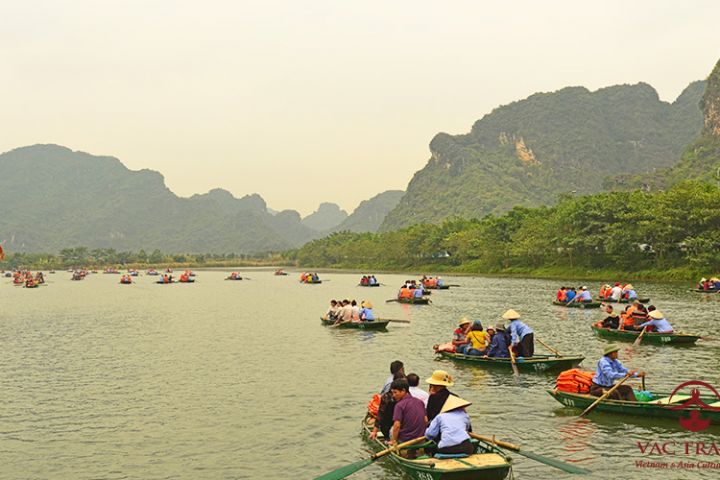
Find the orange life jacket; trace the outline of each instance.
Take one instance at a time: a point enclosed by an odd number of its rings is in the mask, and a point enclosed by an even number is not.
[[[594,372],[588,371],[584,371],[577,369],[572,369],[561,372],[556,381],[556,386],[559,391],[574,393],[589,393],[590,388],[594,374]]]
[[[411,290],[410,289],[406,287],[402,287],[400,290],[400,298],[412,298],[413,295]]]

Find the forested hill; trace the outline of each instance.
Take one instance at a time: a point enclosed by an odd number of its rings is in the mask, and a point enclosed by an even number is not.
[[[36,145],[20,148],[0,155],[0,203],[2,210],[0,217],[0,240],[7,251],[41,252],[55,252],[67,247],[114,248],[118,250],[159,249],[166,252],[243,253],[285,249],[298,246],[321,234],[301,224],[300,215],[294,211],[285,211],[273,216],[267,212],[265,201],[258,195],[251,195],[238,199],[225,190],[218,189],[188,198],[178,197],[166,187],[162,175],[151,170],[130,171],[116,158],[95,156],[54,145]]]
[[[703,115],[698,107],[706,82],[694,82],[672,103],[662,102],[653,88],[646,84],[612,86],[592,92],[582,87],[570,87],[551,93],[538,93],[526,99],[496,109],[475,123],[470,133],[462,135],[438,134],[430,143],[431,157],[427,165],[414,175],[399,205],[386,218],[380,230],[386,231],[422,222],[438,222],[447,217],[479,218],[489,213],[502,213],[516,206],[548,205],[556,202],[559,194],[569,192],[588,194],[602,191],[604,179],[616,177],[620,174],[649,173],[656,169],[674,165],[687,145],[696,137],[703,124]]]
[[[669,174],[669,181],[673,183],[689,178],[705,180],[715,180],[720,182],[720,61],[717,62],[707,81],[707,86],[700,104],[703,111],[703,127],[700,136],[686,148],[679,164],[672,168]]]

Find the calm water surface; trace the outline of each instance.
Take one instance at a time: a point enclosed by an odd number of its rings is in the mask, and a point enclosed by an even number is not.
[[[228,272],[199,271],[195,285],[155,285],[153,277],[140,276],[132,286],[118,285],[119,275],[91,275],[82,282],[71,282],[66,271],[47,276],[50,285],[33,290],[14,287],[4,278],[0,288],[0,479],[281,479],[310,478],[368,455],[359,431],[367,402],[388,375],[388,363],[398,358],[424,379],[439,367],[450,371],[457,380],[452,390],[475,404],[469,409],[476,431],[524,445],[527,449],[594,469],[594,478],[718,478],[720,470],[670,472],[635,468],[635,461],[646,459],[635,446],[637,441],[720,441],[718,429],[697,433],[683,432],[675,421],[630,421],[625,417],[596,416],[579,422],[576,411],[565,409],[546,393],[554,376],[496,373],[434,359],[432,344],[448,340],[457,320],[464,315],[494,325],[507,307],[518,309],[539,338],[564,353],[585,353],[584,369],[592,369],[606,343],[593,337],[588,325],[601,315],[596,311],[567,310],[549,305],[559,282],[540,280],[449,277],[448,282],[463,287],[434,293],[430,307],[384,303],[408,275],[378,275],[382,288],[359,288],[357,274],[325,273],[322,285],[300,285],[295,274],[279,278],[266,271],[245,271],[253,280],[223,281]],[[693,348],[641,346],[630,352],[621,349],[621,359],[628,367],[648,370],[648,388],[669,391],[685,380],[704,380],[720,387],[720,341],[706,341]],[[678,329],[717,336],[720,300],[691,293],[681,286],[635,283],[642,295],[648,294]],[[393,323],[387,332],[370,333],[322,328],[318,318],[331,298],[371,299],[379,316],[410,320],[410,324]],[[513,454],[515,478],[571,478],[566,474]],[[385,460],[350,477],[357,479],[404,478]],[[680,455],[655,460],[720,460]]]

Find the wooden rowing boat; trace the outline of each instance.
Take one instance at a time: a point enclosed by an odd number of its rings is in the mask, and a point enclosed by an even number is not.
[[[601,304],[600,302],[575,302],[569,303],[557,301],[553,301],[552,304],[558,306],[569,308],[576,308],[587,309],[600,308]]]
[[[373,284],[363,284],[361,283],[357,285],[363,287],[380,287],[380,285],[379,283]]]
[[[411,478],[417,480],[502,480],[508,477],[511,467],[511,460],[502,450],[492,444],[481,441],[471,440],[476,446],[476,452],[468,457],[440,459],[423,455],[412,460],[393,453],[386,456]],[[382,433],[374,440],[370,439],[373,422],[373,418],[367,418],[363,423],[363,436],[375,451],[385,450],[387,446],[382,440]],[[410,447],[417,450],[423,446]]]
[[[668,333],[646,332],[642,339],[642,343],[657,344],[662,344],[677,345],[682,344],[687,345],[694,344],[701,336],[683,333]],[[601,338],[606,338],[616,340],[634,342],[640,334],[640,331],[633,331],[604,328],[593,325],[591,327],[595,335]]]
[[[609,298],[608,299],[598,298],[597,299],[598,302],[611,303],[619,303],[624,304],[633,303],[636,299],[641,303],[645,304],[650,302],[650,298],[648,297],[638,297],[635,299],[626,299],[624,298],[616,301]]]
[[[646,418],[650,417],[661,418],[688,418],[693,411],[701,410],[699,417],[709,419],[712,424],[720,425],[720,404],[715,397],[700,397],[701,401],[714,409],[702,409],[697,405],[682,407],[685,402],[690,399],[690,395],[674,394],[671,398],[669,393],[656,393],[654,399],[647,402],[606,399],[595,406],[594,412],[600,412],[633,416],[637,418]],[[572,393],[552,389],[547,392],[564,406],[584,410],[599,398],[588,394]]]
[[[352,322],[346,322],[338,324],[336,328],[345,329],[376,330],[385,330],[390,320],[384,320],[378,319],[374,321]],[[321,317],[321,323],[328,326],[330,325],[334,325],[335,321],[326,319]]]
[[[322,280],[312,281],[313,280],[309,281],[301,281],[301,283],[308,284],[321,284],[322,282]]]
[[[701,293],[712,294],[718,293],[718,290],[716,289],[705,290],[703,289],[697,289],[698,288],[690,290],[697,293]]]
[[[583,361],[585,357],[580,355],[565,356],[551,355],[536,355],[532,357],[516,357],[516,364],[519,371],[528,372],[550,372],[561,371],[573,368],[577,366]],[[445,358],[483,368],[496,369],[512,370],[512,363],[510,358],[484,358],[480,356],[467,355],[448,352],[438,352],[438,354]]]
[[[445,290],[450,288],[450,286],[448,285],[437,286],[432,286],[424,285],[424,288],[430,290],[435,290],[433,289],[441,290]]]
[[[402,298],[398,297],[397,300],[398,303],[409,304],[416,304],[425,305],[429,303],[430,299],[426,298]]]

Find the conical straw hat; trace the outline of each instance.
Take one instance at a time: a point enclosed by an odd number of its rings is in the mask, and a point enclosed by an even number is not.
[[[471,405],[472,403],[454,395],[449,395],[442,407],[440,413],[444,413],[458,408],[463,408]]]
[[[516,311],[513,309],[508,309],[502,316],[503,319],[508,320],[515,320],[520,318],[520,314]]]

